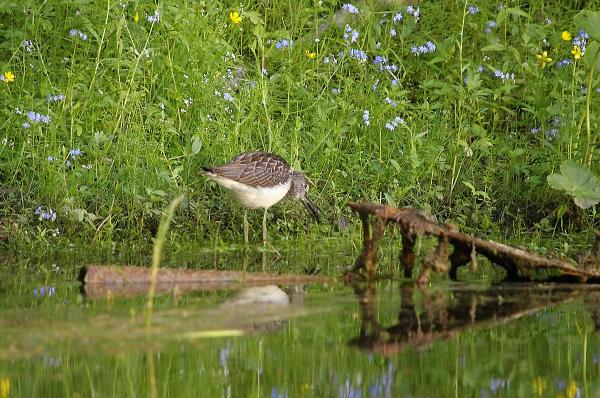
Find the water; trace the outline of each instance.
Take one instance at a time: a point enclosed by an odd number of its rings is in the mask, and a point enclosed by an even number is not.
[[[385,280],[373,285],[348,286],[339,281],[324,286],[282,287],[290,299],[281,302],[281,292],[273,287],[258,297],[280,297],[268,303],[252,302],[257,293],[226,290],[201,291],[183,294],[164,294],[158,297],[150,328],[145,325],[144,296],[89,298],[74,277],[86,258],[94,262],[144,263],[148,257],[133,252],[120,257],[104,252],[77,251],[69,255],[9,258],[0,275],[0,397],[119,397],[124,396],[231,397],[593,397],[600,393],[600,340],[596,331],[600,321],[600,290],[589,287],[534,285],[490,285],[486,283],[452,283],[442,280],[420,289],[409,281]],[[319,269],[322,275],[340,275],[352,262],[357,250],[351,246],[315,248],[284,249],[280,259],[254,252],[244,260],[247,270]],[[239,269],[243,256],[234,250],[219,253],[183,251],[166,259],[165,265],[192,268]],[[394,258],[383,259],[382,266],[393,269]]]

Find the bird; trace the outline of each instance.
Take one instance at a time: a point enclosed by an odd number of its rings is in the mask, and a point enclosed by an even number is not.
[[[267,245],[267,231],[266,222],[268,209],[272,206],[284,199],[300,200],[312,216],[319,222],[320,218],[320,209],[308,198],[309,182],[306,176],[300,172],[292,170],[288,163],[280,156],[272,153],[261,151],[242,152],[229,162],[216,167],[202,167],[202,174],[219,185],[230,193],[244,208],[244,218],[243,223],[245,245],[249,244],[247,215],[248,209],[264,208],[263,225],[263,244]]]

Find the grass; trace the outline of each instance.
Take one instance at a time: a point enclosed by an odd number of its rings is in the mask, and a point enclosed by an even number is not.
[[[495,2],[420,2],[418,19],[403,2],[358,2],[359,14],[352,14],[333,1],[244,3],[191,1],[146,3],[122,0],[102,2],[0,2],[0,71],[5,79],[0,85],[0,131],[1,234],[11,242],[55,244],[59,239],[118,241],[154,237],[162,211],[173,197],[185,195],[172,227],[173,238],[233,242],[241,239],[241,208],[198,174],[201,166],[225,162],[242,151],[262,149],[280,153],[294,168],[304,170],[315,184],[310,192],[332,221],[352,217],[344,205],[349,201],[366,200],[423,208],[438,217],[480,234],[504,235],[593,229],[599,220],[594,209],[578,210],[565,195],[551,189],[545,180],[566,158],[594,166],[600,107],[599,74],[591,75],[597,43],[588,38],[586,52],[579,60],[573,60],[573,40],[580,36],[574,17],[584,5],[590,10],[599,9],[599,1],[517,1],[500,6]],[[352,234],[331,226],[307,224],[299,205],[278,205],[271,214],[270,235],[289,239]],[[422,46],[433,42],[435,51],[414,55],[413,46]],[[538,56],[545,51],[552,61],[542,67]],[[258,228],[260,214],[251,214],[251,228]],[[242,15],[238,24],[228,16],[232,11]],[[363,51],[367,59],[361,62],[353,50]],[[571,33],[571,40],[562,40],[563,30]],[[282,39],[294,41],[282,49]],[[392,19],[400,11],[402,22]]]

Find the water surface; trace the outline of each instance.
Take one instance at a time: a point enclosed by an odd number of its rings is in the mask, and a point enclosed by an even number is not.
[[[90,397],[153,396],[193,397],[492,397],[496,396],[541,397],[592,397],[600,393],[600,342],[597,331],[600,320],[600,290],[564,285],[453,283],[440,279],[421,289],[408,280],[384,280],[376,284],[348,286],[341,282],[300,287],[280,286],[287,296],[286,301],[252,302],[252,293],[235,290],[216,290],[158,296],[150,327],[145,324],[143,296],[89,298],[76,278],[78,266],[87,260],[97,263],[147,263],[148,257],[125,258],[102,252],[87,252],[61,256],[8,256],[9,262],[0,273],[0,397]],[[190,251],[166,258],[164,265],[174,267],[319,272],[326,275],[339,275],[351,265],[357,250],[352,247],[315,246],[282,251],[281,259],[258,252],[245,256],[240,251]],[[393,272],[396,256],[382,259],[382,266]]]

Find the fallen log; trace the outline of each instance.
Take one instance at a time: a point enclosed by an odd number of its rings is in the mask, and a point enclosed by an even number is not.
[[[279,285],[294,285],[318,283],[324,284],[332,282],[331,278],[321,276],[288,274],[277,274],[262,272],[256,272],[184,269],[170,268],[158,268],[156,291],[161,292],[182,293],[192,291],[237,289],[248,286]],[[129,297],[147,293],[151,280],[151,271],[150,267],[134,266],[115,266],[89,265],[82,268],[78,278],[83,284],[83,291],[88,298],[99,298],[113,296],[120,296]]]
[[[432,272],[447,273],[452,280],[456,280],[458,267],[471,263],[473,267],[477,267],[477,255],[482,255],[493,263],[506,269],[506,281],[540,280],[539,270],[552,270],[554,274],[541,279],[559,282],[600,283],[600,233],[596,233],[596,243],[590,252],[580,256],[579,260],[550,258],[535,254],[491,240],[485,240],[460,232],[452,225],[438,223],[422,211],[412,208],[396,208],[384,205],[365,203],[350,203],[349,207],[357,213],[362,221],[363,233],[363,249],[356,262],[354,269],[345,276],[348,281],[360,274],[369,279],[374,279],[376,275],[376,254],[377,248],[388,224],[393,224],[399,228],[402,242],[402,250],[400,258],[405,277],[411,277],[416,258],[414,247],[418,236],[428,236],[438,238],[438,243],[424,258],[418,279],[418,283],[425,283]],[[454,246],[450,254],[449,246]]]

